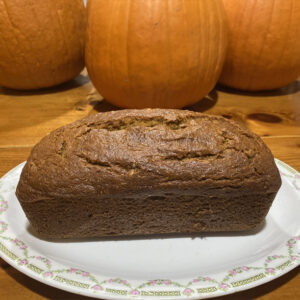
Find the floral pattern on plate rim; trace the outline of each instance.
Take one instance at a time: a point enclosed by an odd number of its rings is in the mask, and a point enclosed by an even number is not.
[[[47,258],[39,255],[32,255],[29,246],[18,238],[4,235],[10,225],[1,219],[9,207],[8,203],[0,193],[0,254],[8,261],[17,264],[19,268],[27,268],[32,275],[39,276],[48,281],[56,281],[61,287],[65,286],[72,287],[77,289],[90,291],[90,295],[113,295],[134,298],[138,296],[179,297],[203,296],[207,295],[216,296],[217,292],[232,293],[235,289],[269,277],[274,276],[284,270],[293,268],[300,264],[300,252],[294,251],[296,245],[300,240],[300,235],[292,237],[285,243],[286,254],[279,253],[270,255],[265,258],[263,265],[257,266],[240,266],[228,271],[226,275],[220,281],[210,276],[199,276],[191,280],[185,284],[169,279],[155,279],[146,281],[135,287],[129,280],[118,278],[111,278],[100,281],[94,275],[89,272],[75,268],[55,268],[53,262]],[[284,176],[292,185],[296,191],[300,191],[300,174],[289,166],[282,162],[276,159],[276,162],[279,167],[281,176]],[[251,277],[240,277],[240,274],[250,273]],[[20,165],[8,173],[8,174],[23,166]],[[0,181],[0,191],[1,193],[2,182],[6,175]],[[166,290],[168,287],[177,288],[177,290]],[[12,249],[20,254],[17,255],[9,249]],[[15,186],[10,188],[15,190]]]

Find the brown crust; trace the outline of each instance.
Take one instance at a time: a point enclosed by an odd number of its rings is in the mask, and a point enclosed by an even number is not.
[[[126,110],[97,114],[63,127],[54,131],[35,146],[27,163],[23,170],[17,190],[17,196],[29,220],[38,233],[48,237],[73,237],[98,236],[112,234],[140,234],[201,231],[246,230],[254,227],[263,221],[280,186],[281,182],[272,154],[260,138],[248,130],[231,121],[221,117],[180,110],[147,109],[145,110]],[[202,207],[207,207],[205,214],[197,213]],[[140,213],[135,215],[133,211]]]

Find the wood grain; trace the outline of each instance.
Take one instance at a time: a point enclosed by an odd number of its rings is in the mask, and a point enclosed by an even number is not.
[[[90,82],[85,71],[74,80],[57,88],[34,92],[20,92],[0,88],[0,177],[17,165],[27,159],[31,149],[41,138],[54,129],[90,114],[117,109],[102,99]],[[188,109],[214,114],[222,115],[227,118],[236,120],[260,135],[276,157],[300,171],[300,81],[297,81],[287,87],[276,91],[252,94],[239,92],[218,87],[210,95]],[[59,290],[43,284],[28,277],[11,267],[0,258],[0,299],[16,300],[31,299],[35,300],[48,299],[92,299]],[[298,267],[287,274],[262,286],[235,294],[217,298],[215,299],[243,299],[247,300],[254,299],[267,300],[300,299],[300,268]]]
[[[93,88],[87,76],[82,74],[74,80],[55,89],[49,89],[36,92],[22,92],[5,89],[0,90],[0,110],[1,114],[0,125],[0,147],[28,146],[32,146],[37,143],[40,139],[52,130],[86,116],[94,107],[90,104],[92,99],[90,93],[93,93]]]

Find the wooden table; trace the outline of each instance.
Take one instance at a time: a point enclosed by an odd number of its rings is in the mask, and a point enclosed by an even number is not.
[[[90,114],[116,109],[103,100],[93,87],[85,71],[74,80],[57,88],[35,92],[19,92],[0,88],[0,176],[4,175],[9,170],[27,158],[33,145],[49,132],[58,127],[76,120]],[[234,119],[246,125],[262,137],[275,156],[300,171],[300,80],[279,91],[251,94],[235,92],[219,88],[195,105],[189,108],[195,110],[212,114],[217,114]],[[0,299],[23,299],[91,299],[86,297],[71,294],[48,286],[38,282],[24,275],[13,268],[0,259]],[[254,289],[223,297],[217,299],[262,299],[267,300],[300,299],[300,269],[299,267],[280,278]]]

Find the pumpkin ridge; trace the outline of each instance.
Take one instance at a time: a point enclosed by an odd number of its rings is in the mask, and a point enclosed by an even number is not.
[[[284,44],[281,54],[280,58],[277,60],[281,63],[283,63],[284,57],[285,59],[285,53],[288,48],[289,43],[288,43],[290,39],[290,30],[288,30],[288,38],[289,37],[288,41]],[[291,1],[289,2],[291,2],[291,6],[289,15],[288,19],[289,25],[286,27],[289,29],[291,26],[293,14],[294,2],[293,0]]]
[[[217,27],[218,29],[218,35],[220,36],[220,40],[221,40],[228,46],[227,40],[224,33],[226,32],[223,30],[222,30],[224,27],[224,17],[225,13],[224,11],[224,7],[218,6],[217,4],[216,8],[217,14],[218,12],[218,17],[219,23]],[[218,51],[216,68],[215,72],[218,74],[217,76],[219,79],[222,69],[223,68],[219,67],[224,65],[225,57],[226,53],[223,57],[222,54],[221,43],[219,43],[218,47]],[[228,31],[227,29],[227,25],[226,27],[226,31]]]
[[[254,0],[250,1],[234,0],[223,0],[228,18],[229,30],[229,48],[223,70],[221,74],[219,82],[224,85],[241,90],[258,91],[277,89],[283,87],[288,84],[297,79],[300,74],[300,38],[299,34],[300,22],[300,2],[291,0],[262,1]],[[237,20],[244,13],[244,20],[240,26]]]
[[[64,48],[66,55],[66,57],[68,57],[70,56],[69,53],[70,52],[68,48],[68,46],[66,42],[66,35],[64,31],[63,25],[61,21],[60,15],[59,15],[56,1],[52,1],[50,2],[53,9],[51,10],[52,12],[53,10],[57,17],[58,23],[60,25],[61,31],[60,29],[61,33],[62,40],[64,44]],[[70,64],[68,63],[65,65],[69,68],[70,68]]]
[[[0,40],[4,41],[0,44],[0,59],[1,63],[0,76],[0,85],[4,87],[20,90],[31,90],[49,87],[60,84],[78,75],[83,68],[84,64],[83,49],[84,31],[85,27],[84,18],[85,8],[82,0],[62,1],[58,3],[51,3],[55,0],[32,1],[20,0],[0,1],[1,8],[0,17]],[[58,36],[61,34],[60,30],[64,30],[65,34],[65,38],[61,41]],[[61,9],[59,14],[56,8],[57,4]],[[60,16],[59,20],[56,19]]]
[[[1,1],[3,2],[7,16],[8,21],[12,28],[22,35],[23,35],[19,28],[13,23],[12,18],[13,20],[12,16],[9,11],[8,6],[6,2],[6,0]],[[29,71],[29,66],[28,64],[22,55],[20,56],[23,62],[23,64],[27,70],[28,73]],[[23,44],[20,41],[18,33],[16,36],[16,39],[19,45]],[[15,60],[16,55],[15,57],[12,53],[11,56],[11,57],[16,63],[16,64],[18,63],[17,60]],[[27,81],[29,79],[25,77],[24,80],[25,81]],[[21,48],[22,47],[18,48],[21,49]],[[11,53],[10,50],[9,53]]]
[[[130,0],[127,5],[127,13],[126,11],[127,18],[126,25],[127,23],[126,36],[127,36],[126,41],[126,48],[125,46],[126,52],[126,59],[127,72],[127,76],[128,84],[130,89],[132,88],[131,81],[130,65],[129,54],[129,45],[128,41],[129,31],[129,21],[130,17],[131,9],[132,2]]]
[[[170,92],[171,86],[170,81],[170,77],[173,72],[172,71],[172,65],[170,55],[167,55],[167,59],[168,61],[167,63],[169,71],[168,74],[167,85],[165,91],[166,89],[166,98],[169,99],[170,97]],[[167,31],[171,30],[170,29],[170,25],[169,23],[170,21],[168,16],[170,9],[169,4],[169,0],[166,1],[167,8],[166,13],[166,21]],[[167,38],[166,37],[167,42],[166,44],[169,49],[171,48],[171,43],[170,38],[168,34],[166,34]]]
[[[211,52],[210,45],[207,45],[208,49],[207,50],[206,65],[204,73],[204,80],[206,81],[209,74],[209,68],[211,57]],[[207,33],[207,40],[209,36],[211,36],[211,18],[210,14],[208,18],[209,26],[209,31]],[[208,1],[207,4],[207,10],[209,10],[210,9],[210,5],[211,1]]]
[[[264,54],[264,50],[266,46],[270,32],[271,32],[271,26],[272,25],[268,26],[263,38],[263,39],[265,42],[261,44],[261,47],[258,53],[257,58],[257,65],[259,66],[262,59],[262,57]],[[248,88],[252,89],[253,85],[253,81],[255,80],[255,65],[253,65],[251,69],[250,67],[249,74],[249,84]],[[276,0],[270,0],[268,1],[272,1],[272,6],[270,11],[270,15],[269,17],[270,19],[268,23],[271,24],[274,19],[275,1]]]
[[[252,26],[251,25],[253,26],[254,22],[253,21],[253,17],[258,0],[255,0],[251,10],[251,16],[249,20],[248,19],[249,28]],[[248,48],[245,46],[248,44],[250,37],[249,31],[251,30],[249,29],[248,32],[246,35],[244,39],[242,39],[243,42],[241,47],[240,48],[240,49],[244,49]],[[246,70],[247,74],[249,71],[249,70],[247,67]],[[251,56],[251,51],[250,54]],[[248,84],[249,86],[249,83]]]
[[[55,82],[55,71],[53,65],[51,64],[49,68],[49,75],[51,76],[52,82]],[[35,10],[35,6],[33,4],[32,9],[32,11],[35,17],[35,20],[38,22],[39,19]],[[42,65],[42,62],[40,61],[38,56],[36,56],[37,61],[39,65]],[[39,86],[39,84],[36,79],[37,78],[33,78],[35,82],[34,82],[36,86]],[[42,28],[42,23],[41,25],[40,22],[38,27]],[[30,46],[33,48],[33,45]],[[51,11],[50,8],[49,11]]]
[[[90,17],[88,31],[86,63],[92,82],[101,95],[109,102],[120,107],[132,108],[159,107],[179,108],[193,104],[205,96],[216,83],[220,66],[215,66],[224,62],[225,51],[226,45],[223,36],[225,10],[220,17],[218,5],[222,5],[221,0],[209,3],[213,0],[189,1],[178,0],[156,1],[143,0],[138,1],[122,0],[120,8],[121,12],[115,10],[115,1],[91,0],[89,11]],[[215,57],[219,55],[223,56],[221,58]]]
[[[203,44],[203,32],[202,30],[203,28],[200,23],[199,34],[199,40],[201,41],[198,46],[198,54],[197,65],[200,65],[200,62],[203,60],[201,59],[200,59],[202,55],[200,44]],[[199,1],[197,1],[197,16],[200,20],[200,14],[199,12],[201,8],[200,7],[200,3],[203,3]],[[201,69],[199,68],[197,73],[198,73],[196,78],[196,82],[199,82],[201,79]],[[193,90],[191,94],[191,99],[195,99],[196,97],[196,90]]]

